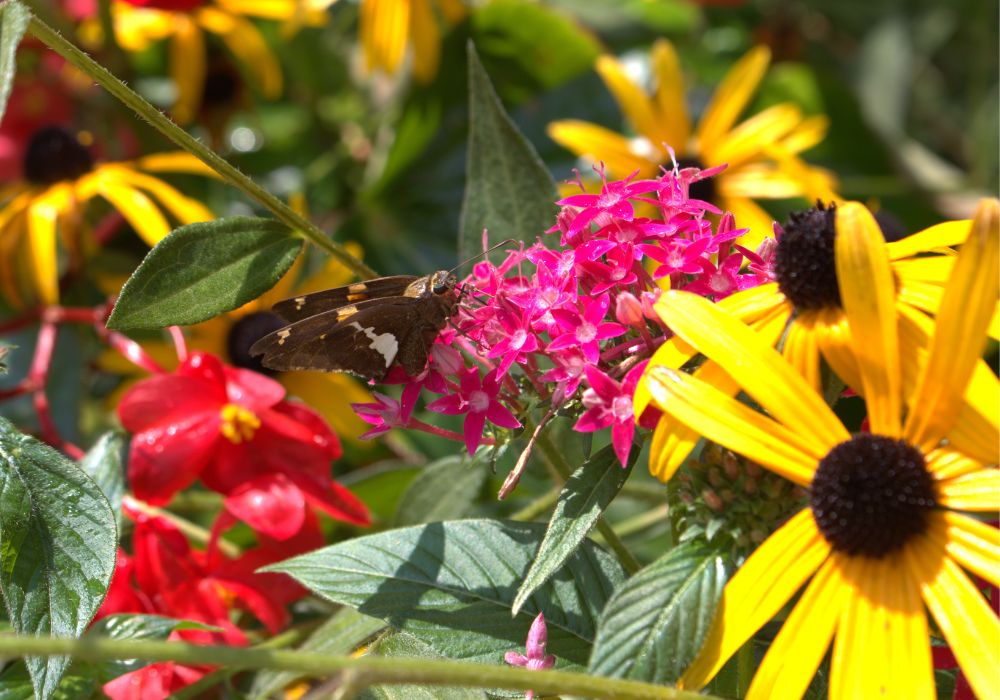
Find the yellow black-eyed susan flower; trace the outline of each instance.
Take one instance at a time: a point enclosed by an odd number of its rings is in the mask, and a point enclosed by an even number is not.
[[[776,281],[731,295],[718,304],[763,334],[775,345],[782,341],[782,353],[816,391],[821,387],[821,356],[847,381],[857,375],[843,299],[844,276],[855,278],[854,285],[894,298],[905,381],[910,385],[915,381],[917,364],[928,346],[932,317],[940,307],[944,284],[951,274],[956,258],[951,247],[962,244],[972,229],[969,220],[944,222],[896,242],[885,243],[876,221],[862,204],[850,203],[835,208],[817,208],[792,216],[777,241],[773,271]],[[980,361],[961,410],[963,418],[949,436],[971,454],[984,458],[994,449],[987,426],[996,420],[998,408],[980,389],[993,373]],[[698,435],[680,422],[663,417],[654,432],[651,473],[667,482],[697,443]],[[650,366],[680,367],[691,359],[696,350],[675,339],[664,344],[651,359]],[[877,279],[871,266],[860,267],[840,258],[842,252],[860,248],[877,250],[888,266]],[[710,359],[699,368],[695,375],[734,396],[739,385]],[[650,399],[646,383],[640,382],[635,397],[638,415]],[[998,338],[1000,325],[995,311],[989,326],[990,336]],[[662,299],[657,309],[666,310],[670,297]]]
[[[430,82],[437,73],[440,60],[441,31],[438,12],[446,25],[456,24],[465,16],[466,10],[462,0],[361,0],[359,33],[368,70],[379,69],[393,75],[402,63],[408,46],[412,46],[413,63],[412,70],[415,78],[422,83]]]
[[[914,386],[907,388],[899,356],[895,300],[891,288],[859,286],[860,275],[842,275],[841,282],[860,382],[869,409],[870,431],[851,435],[810,385],[765,339],[712,303],[683,292],[670,292],[662,313],[679,336],[722,367],[765,411],[757,411],[690,375],[660,366],[647,377],[657,405],[697,432],[809,490],[809,505],[768,538],[727,583],[703,649],[679,681],[682,688],[702,688],[733,653],[805,587],[754,675],[747,698],[801,698],[831,644],[829,697],[930,699],[936,698],[926,608],[979,698],[1000,697],[1000,622],[968,573],[1000,585],[1000,531],[965,512],[995,514],[1000,504],[997,426],[992,431],[993,454],[985,461],[972,457],[944,438],[963,420],[960,408],[986,340],[985,331],[995,310],[1000,273],[1000,203],[983,203],[943,294],[928,353],[921,361]],[[892,275],[887,258],[871,243],[859,245],[850,265],[880,267],[882,277]],[[994,376],[987,387],[994,405],[1000,404],[1000,388]]]
[[[549,124],[549,136],[576,155],[603,162],[609,175],[620,179],[638,170],[640,178],[654,176],[661,166],[671,167],[670,147],[681,165],[705,168],[728,164],[727,170],[704,182],[709,191],[696,191],[692,194],[734,214],[739,226],[751,229],[742,242],[752,249],[771,232],[772,217],[753,200],[805,197],[810,200],[836,201],[832,175],[803,161],[798,155],[823,140],[828,127],[825,115],[805,117],[795,105],[788,103],[777,104],[737,124],[768,68],[771,56],[767,47],[757,46],[740,59],[724,78],[694,129],[685,100],[685,85],[677,55],[671,43],[661,39],[653,45],[651,61],[655,87],[651,95],[631,79],[620,62],[608,54],[597,59],[596,69],[639,136],[634,139],[592,123],[576,120],[562,120]]]
[[[5,186],[0,192],[0,287],[7,302],[16,307],[25,307],[37,302],[52,304],[58,302],[60,273],[65,264],[78,264],[87,247],[82,233],[87,228],[84,216],[86,205],[95,198],[102,198],[119,212],[145,242],[151,246],[160,241],[172,228],[164,211],[181,224],[209,220],[213,215],[203,204],[186,196],[153,174],[160,172],[210,174],[211,170],[189,153],[175,152],[150,155],[131,161],[98,163],[74,133],[62,127],[43,127],[31,137],[25,153],[24,180]],[[59,240],[66,258],[61,266]]]

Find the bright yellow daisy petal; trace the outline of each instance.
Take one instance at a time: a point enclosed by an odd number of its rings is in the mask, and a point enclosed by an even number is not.
[[[810,511],[806,509],[798,513],[763,543],[747,560],[725,587],[705,643],[697,657],[678,682],[678,688],[702,688],[722,666],[760,627],[771,619],[826,560],[830,552],[829,546],[818,530]]]
[[[126,167],[114,167],[107,165],[105,169],[108,173],[112,173],[123,182],[131,186],[144,190],[152,195],[182,224],[187,224],[212,220],[213,216],[210,210],[198,201],[185,196],[166,182]]]
[[[967,386],[985,344],[985,331],[994,312],[1000,280],[1000,200],[984,200],[977,211],[970,235],[962,247],[942,299],[928,359],[912,398],[912,404],[920,409],[909,412],[905,429],[905,438],[914,444],[932,446],[944,436],[954,422]]]
[[[780,139],[795,129],[802,119],[801,111],[790,102],[773,106],[747,119],[732,129],[717,142],[712,144],[704,144],[702,148],[702,157],[706,162],[714,164],[728,163],[730,168],[737,169],[743,162],[759,158],[765,145]]]
[[[381,69],[391,74],[397,70],[402,60],[408,40],[410,5],[409,0],[364,0],[361,5],[359,34],[364,48],[365,60],[368,70]]]
[[[955,563],[945,555],[940,546],[927,539],[920,539],[903,549],[909,574],[919,581],[923,599],[938,625],[975,693],[981,698],[1000,698],[1000,675],[997,671],[1000,666],[1000,622],[979,591]]]
[[[956,257],[952,255],[936,255],[927,257],[909,258],[892,261],[892,269],[902,285],[912,282],[932,283],[942,287],[946,283],[952,271]]]
[[[276,58],[258,29],[253,23],[242,17],[218,11],[210,7],[201,7],[196,14],[197,21],[206,30],[217,35],[238,60],[239,65],[247,71],[264,96],[270,99],[277,98],[281,93],[283,85],[282,72]]]
[[[192,18],[185,14],[177,13],[174,18],[175,28],[170,41],[170,73],[178,92],[177,99],[171,111],[176,121],[182,124],[186,124],[194,120],[201,104],[206,76],[206,50],[204,37],[201,30]]]
[[[115,33],[115,37],[119,45],[124,49],[131,52],[147,50],[153,43],[168,38],[175,30],[173,13],[163,11],[155,9],[139,8],[120,2],[116,2],[112,6]]]
[[[940,515],[944,528],[933,527],[928,534],[943,544],[948,555],[965,568],[995,586],[1000,586],[1000,530],[996,527],[959,513],[942,511]]]
[[[1000,510],[1000,470],[994,468],[982,470],[950,479],[939,484],[939,501],[941,505],[947,508],[970,511],[982,511],[986,512]]]
[[[761,161],[742,165],[739,169],[727,170],[717,176],[717,188],[720,196],[724,198],[780,199],[788,199],[801,196],[803,191],[802,184],[791,175],[770,162]],[[742,219],[737,218],[737,227],[743,227],[747,225]],[[769,226],[773,217],[767,216]]]
[[[325,22],[326,16],[324,10],[335,0],[214,0],[214,5],[228,13],[274,20],[294,20],[313,25],[319,25]]]
[[[853,344],[861,376],[861,392],[865,398],[872,432],[897,438],[901,433],[902,377],[899,359],[899,343],[893,278],[881,231],[867,208],[855,202],[849,202],[837,208],[836,217],[835,262],[843,305],[853,338],[865,341]]]
[[[826,450],[817,451],[811,441],[734,399],[710,385],[682,372],[662,367],[654,367],[644,380],[657,406],[690,429],[716,443],[734,451],[800,485],[806,486],[810,483],[818,461],[826,454]]]
[[[941,481],[977,471],[984,468],[983,462],[971,458],[955,450],[949,446],[936,449],[925,455],[927,467],[936,480]]]
[[[691,122],[686,103],[685,85],[678,57],[673,45],[665,39],[658,39],[653,45],[651,55],[651,67],[656,80],[654,97],[658,122],[663,141],[673,149],[678,158],[686,156],[691,132]],[[660,141],[653,141],[658,147]]]
[[[669,290],[662,295],[655,308],[668,327],[703,354],[715,361],[740,383],[744,390],[757,401],[778,421],[810,445],[810,453],[821,457],[833,446],[848,439],[849,435],[841,423],[818,395],[809,388],[805,381],[762,337],[706,299],[692,294]]]
[[[613,178],[623,178],[638,170],[640,177],[652,177],[658,172],[658,163],[634,152],[630,141],[621,135],[606,128],[587,122],[575,120],[560,120],[549,124],[547,128],[548,136],[575,155],[604,163],[608,175]]]
[[[961,220],[940,223],[895,242],[886,245],[891,260],[899,260],[912,257],[921,253],[958,246],[965,241],[971,230],[971,220]]]
[[[832,557],[821,566],[770,646],[754,677],[746,696],[748,700],[775,698],[795,698],[803,695],[823,658],[833,636],[841,610],[848,602],[847,594],[850,590],[845,586]]]
[[[70,187],[65,184],[57,184],[34,200],[27,208],[27,226],[31,265],[35,277],[38,295],[41,302],[48,305],[57,304],[59,297],[58,283],[57,226],[61,208],[68,206]]]
[[[648,139],[655,148],[659,149],[666,140],[668,135],[661,127],[659,121],[654,113],[651,102],[644,90],[629,78],[623,65],[612,56],[604,55],[597,58],[595,68],[623,112],[638,133]]]
[[[824,115],[813,115],[802,120],[796,128],[781,140],[781,147],[794,154],[798,154],[811,148],[820,143],[825,137],[829,129],[829,119]]]
[[[770,62],[770,50],[763,46],[756,46],[738,61],[725,77],[706,108],[699,125],[696,136],[699,153],[722,138],[729,130],[746,107],[764,75]]]
[[[202,161],[191,154],[183,151],[176,151],[153,154],[141,157],[132,162],[136,168],[149,172],[167,172],[186,173],[209,176],[218,178],[219,176],[216,172]]]
[[[152,248],[170,232],[170,226],[159,209],[147,195],[113,177],[96,177],[95,182],[96,191],[122,214],[140,237]]]
[[[440,47],[441,37],[437,19],[429,0],[411,0],[411,16],[410,35],[413,47],[413,75],[419,82],[426,83],[431,81],[437,73],[440,62]]]
[[[794,368],[798,371],[815,392],[822,392],[820,366],[819,335],[815,330],[816,313],[799,316],[797,323],[791,324],[782,349],[782,354]]]

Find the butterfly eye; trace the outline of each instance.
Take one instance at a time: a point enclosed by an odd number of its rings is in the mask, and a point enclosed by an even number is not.
[[[446,282],[436,282],[432,288],[434,294],[439,295],[444,294],[450,288]]]

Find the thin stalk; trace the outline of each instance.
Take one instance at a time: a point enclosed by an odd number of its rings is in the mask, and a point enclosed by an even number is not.
[[[126,106],[173,142],[199,159],[228,182],[267,209],[279,220],[300,235],[335,258],[363,279],[376,276],[375,271],[349,253],[345,248],[333,241],[311,222],[251,179],[230,163],[173,122],[152,105],[46,23],[33,14],[29,26],[30,32],[75,67],[82,71]]]
[[[226,666],[233,669],[270,669],[290,671],[321,677],[348,670],[365,684],[419,684],[464,687],[488,687],[524,691],[531,688],[538,694],[558,694],[624,700],[706,700],[709,696],[648,683],[551,670],[533,670],[437,659],[378,658],[372,657],[357,658],[299,651],[191,644],[176,642],[95,638],[74,639],[8,635],[0,635],[0,656],[68,656],[88,662],[102,662],[115,659],[141,659],[151,661],[169,661],[198,666]]]
[[[627,519],[623,520],[616,525],[615,530],[619,537],[627,537],[638,533],[654,525],[664,522],[668,513],[668,508],[666,504],[660,506]]]
[[[640,570],[641,566],[611,527],[602,515],[596,522],[596,529],[603,537],[605,542],[613,551],[621,564],[629,574],[633,574]],[[573,471],[562,454],[551,441],[549,434],[542,434],[537,441],[538,446],[542,453],[565,482]]]
[[[510,519],[524,522],[531,521],[549,510],[556,503],[561,492],[561,486],[556,486],[551,489],[545,494],[529,503],[523,508],[510,516]]]

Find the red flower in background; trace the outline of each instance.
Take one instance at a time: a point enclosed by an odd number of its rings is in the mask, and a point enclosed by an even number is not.
[[[287,605],[305,594],[305,590],[283,575],[252,573],[259,567],[321,546],[323,539],[315,517],[309,513],[303,526],[295,537],[280,543],[261,535],[259,545],[235,559],[224,558],[216,547],[215,536],[207,552],[193,550],[181,532],[168,519],[148,515],[137,509],[126,499],[122,509],[135,523],[132,556],[119,550],[115,573],[108,594],[95,619],[118,613],[143,613],[199,622],[215,627],[221,631],[184,629],[173,632],[169,639],[201,644],[247,645],[247,636],[231,621],[230,612],[235,608],[250,612],[274,635],[288,622]],[[115,679],[104,686],[104,692],[114,700],[159,700],[204,676],[209,670],[169,662],[153,664]]]
[[[364,504],[330,477],[330,462],[342,455],[338,439],[321,418],[309,408],[285,400],[285,389],[277,382],[253,371],[224,365],[219,359],[206,353],[193,353],[171,374],[156,375],[138,383],[125,394],[117,409],[123,426],[133,434],[127,475],[134,496],[154,504],[165,504],[179,490],[199,479],[209,488],[226,495],[225,506],[230,513],[268,537],[284,540],[299,532],[309,516],[307,504],[317,507],[336,519],[360,525],[369,525],[370,519]]]

